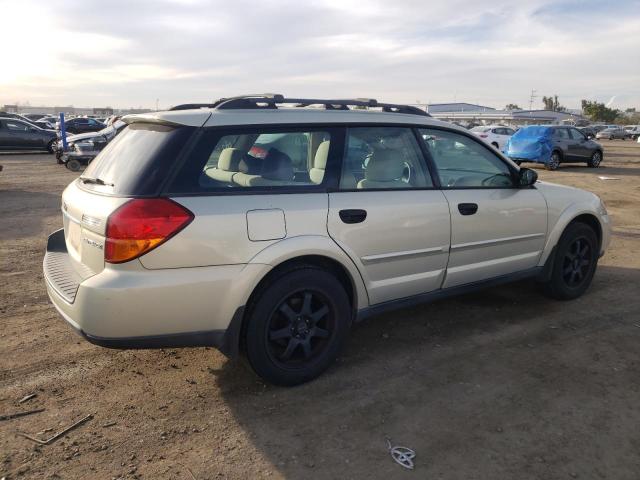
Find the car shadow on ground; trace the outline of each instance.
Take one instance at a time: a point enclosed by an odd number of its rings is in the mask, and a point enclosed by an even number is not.
[[[640,399],[640,380],[633,369],[612,367],[640,363],[640,353],[635,346],[640,338],[638,303],[628,302],[629,288],[640,283],[640,270],[601,266],[588,293],[576,301],[558,302],[541,295],[533,282],[525,281],[383,315],[355,326],[346,352],[329,371],[313,382],[290,389],[265,385],[241,362],[230,362],[213,372],[227,405],[259,451],[287,478],[395,478],[403,470],[389,459],[384,438],[416,449],[418,467],[423,473],[437,476],[453,472],[458,478],[492,478],[505,478],[524,468],[537,479],[563,473],[590,477],[595,459],[622,460],[633,457],[628,441],[618,450],[605,451],[591,439],[598,437],[614,445],[625,439],[638,416],[635,406]],[[611,375],[624,376],[625,391],[607,391]],[[602,310],[603,303],[612,307]]]

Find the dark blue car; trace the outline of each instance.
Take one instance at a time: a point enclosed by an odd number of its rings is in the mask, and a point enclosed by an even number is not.
[[[517,163],[528,162],[543,163],[549,171],[557,169],[560,163],[585,163],[590,167],[598,167],[603,160],[603,153],[601,145],[587,138],[585,134],[576,128],[568,126],[555,126],[534,125],[521,128],[506,142],[504,153]]]

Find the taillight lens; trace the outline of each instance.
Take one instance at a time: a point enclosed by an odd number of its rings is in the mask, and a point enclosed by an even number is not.
[[[152,199],[134,199],[124,204],[116,210],[108,217],[106,229],[105,256],[105,261],[111,263],[123,263],[141,256],[165,242],[187,226],[194,218],[194,214],[181,205],[169,199],[163,198],[156,198]]]
[[[266,157],[267,153],[266,149],[262,147],[254,145],[249,151],[249,154],[254,157],[262,159]]]
[[[488,138],[488,136],[489,135],[483,134],[478,135],[482,138]]]

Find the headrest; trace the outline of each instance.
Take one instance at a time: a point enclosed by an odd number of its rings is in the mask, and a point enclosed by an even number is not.
[[[243,155],[242,151],[236,148],[226,148],[221,151],[218,161],[218,165],[217,168],[224,171],[230,171],[235,172],[239,171],[239,164],[242,159]]]
[[[248,154],[244,154],[239,162],[238,171],[246,174],[255,175],[259,174],[261,168],[262,160],[252,156]]]
[[[293,166],[291,158],[289,156],[275,148],[271,148],[263,160],[263,162],[261,174],[262,178],[271,180],[288,181],[293,180],[294,174]]]
[[[323,171],[326,167],[330,145],[330,141],[327,140],[320,143],[316,151],[314,159],[313,168],[322,169]]]
[[[365,173],[365,179],[373,181],[393,181],[403,176],[404,166],[399,157],[401,153],[395,150],[381,149],[374,151],[367,165]]]

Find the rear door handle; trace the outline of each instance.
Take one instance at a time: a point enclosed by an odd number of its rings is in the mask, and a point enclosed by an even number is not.
[[[366,218],[367,214],[366,210],[358,209],[348,209],[344,210],[340,210],[339,215],[342,221],[347,224],[352,224],[359,223],[363,222]]]
[[[461,215],[472,215],[476,213],[478,209],[478,205],[475,203],[461,203],[459,204],[458,205],[458,209]]]

